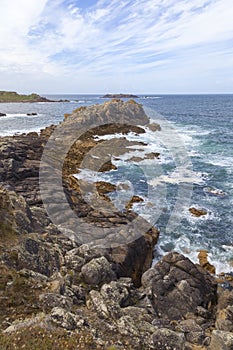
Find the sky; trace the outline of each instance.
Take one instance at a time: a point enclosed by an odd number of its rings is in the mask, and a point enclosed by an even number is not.
[[[233,0],[9,0],[0,0],[0,90],[8,90],[23,93],[59,94],[70,93],[149,93],[233,93]]]

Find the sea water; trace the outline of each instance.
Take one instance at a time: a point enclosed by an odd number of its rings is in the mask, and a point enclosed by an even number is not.
[[[162,125],[162,130],[154,132],[145,127],[145,134],[138,135],[131,133],[126,137],[132,141],[141,141],[146,144],[140,147],[136,147],[113,161],[117,165],[117,169],[101,176],[90,174],[90,179],[102,179],[116,184],[124,182],[128,185],[129,191],[128,196],[137,195],[143,198],[144,202],[134,204],[134,210],[160,229],[160,239],[155,251],[155,261],[167,252],[174,250],[182,253],[197,262],[198,251],[205,248],[209,253],[209,259],[216,267],[218,272],[231,272],[233,268],[233,232],[232,227],[233,185],[233,95],[142,95],[137,101],[143,105],[150,118]],[[67,99],[72,102],[46,103],[22,103],[0,104],[0,112],[8,114],[0,119],[0,136],[31,131],[38,131],[42,128],[51,124],[57,124],[63,120],[63,115],[83,105],[89,105],[106,101],[98,95],[51,95],[46,97],[53,99]],[[139,162],[131,161],[132,156],[144,158],[151,152],[160,152],[160,159],[145,159]],[[189,207],[202,208],[206,210],[207,214],[198,218],[193,216],[189,211]],[[121,197],[118,192],[111,194],[112,201],[122,210]],[[37,113],[37,116],[28,116],[27,113]],[[103,139],[110,139],[112,135],[106,135]],[[88,170],[84,171],[86,179],[88,176]],[[120,133],[114,137],[123,137]]]

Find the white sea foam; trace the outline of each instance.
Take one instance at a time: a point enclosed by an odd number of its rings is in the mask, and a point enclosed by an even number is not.
[[[214,155],[208,154],[206,158],[204,160],[206,163],[221,167],[229,168],[233,168],[233,157],[228,156],[224,156],[223,154]]]
[[[194,263],[199,263],[198,255],[201,250],[205,249],[208,253],[208,260],[211,264],[215,266],[217,275],[222,272],[228,273],[232,272],[232,264],[233,250],[233,246],[222,246],[223,250],[217,247],[210,247],[209,244],[202,239],[202,235],[200,235],[198,240],[198,235],[194,235],[196,236],[195,243],[184,234],[179,237],[179,238],[172,240],[170,236],[159,238],[159,241],[156,247],[156,256],[153,261],[153,265],[158,262],[159,259],[169,251],[175,251],[187,257]],[[164,250],[167,246],[169,249]]]
[[[28,118],[34,118],[43,116],[40,114],[33,115],[30,115],[23,113],[6,113],[6,116],[4,116],[0,117],[0,121],[2,117],[5,120],[15,118],[21,118],[19,117]]]
[[[162,183],[178,184],[181,183],[202,184],[206,183],[205,182],[205,173],[195,172],[194,171],[184,168],[179,167],[181,168],[177,168],[169,174],[165,175],[162,175],[153,179],[149,181],[149,185],[156,186]]]
[[[40,133],[41,129],[41,127],[37,128],[35,127],[33,128],[22,129],[12,130],[0,130],[0,136],[4,137],[5,136],[11,136],[23,134],[31,132],[35,132]]]

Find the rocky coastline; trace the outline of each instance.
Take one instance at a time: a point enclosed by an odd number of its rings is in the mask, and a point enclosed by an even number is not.
[[[116,210],[105,194],[116,189],[112,184],[98,183],[90,204],[83,194],[91,188],[89,182],[77,180],[73,175],[83,167],[103,172],[113,169],[112,158],[122,154],[132,146],[124,137],[128,132],[143,133],[150,122],[141,105],[132,100],[126,102],[116,99],[100,105],[78,108],[57,127],[51,126],[40,132],[0,138],[0,309],[0,349],[98,349],[115,350],[119,349],[194,350],[233,350],[233,287],[232,276],[215,276],[213,269],[209,269],[207,253],[200,254],[200,264],[195,264],[182,255],[174,252],[168,254],[152,267],[153,251],[160,233],[132,211],[129,203],[123,211]],[[75,226],[61,203],[62,198],[56,186],[55,172],[62,172],[62,192],[72,210],[81,221],[81,225]],[[44,167],[46,176],[52,180],[42,199],[40,188],[40,167]],[[122,137],[106,143],[96,135],[120,133]],[[52,146],[48,153],[48,165],[42,162],[44,151],[50,141]],[[45,209],[45,202],[54,215],[58,222],[53,222]],[[112,243],[106,232],[114,232],[117,245]],[[70,148],[62,162],[62,151],[68,143]],[[84,241],[90,234],[94,241]],[[74,131],[80,136],[73,140]],[[114,154],[108,152],[110,143]],[[160,128],[153,126],[158,133]],[[135,148],[141,144],[134,143]]]
[[[51,100],[34,93],[28,95],[18,94],[17,92],[11,91],[0,91],[0,103],[29,103],[48,102],[69,102],[69,100]]]

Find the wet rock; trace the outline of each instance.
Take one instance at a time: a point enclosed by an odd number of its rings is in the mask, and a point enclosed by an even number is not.
[[[208,252],[205,250],[201,250],[198,255],[199,262],[202,267],[207,271],[212,274],[215,274],[216,270],[214,266],[213,265],[209,263],[208,258]]]
[[[92,285],[98,285],[102,283],[107,283],[111,281],[112,280],[116,279],[116,276],[112,269],[111,265],[105,257],[101,257],[99,258],[93,259],[82,267],[81,272],[83,278],[86,283]]]
[[[103,164],[99,170],[99,172],[107,172],[111,170],[115,170],[118,168],[113,164],[112,164],[111,160],[108,160],[107,162]]]
[[[0,117],[3,117],[7,115],[4,113],[0,113]]]
[[[184,350],[185,341],[184,334],[182,333],[178,333],[168,329],[164,328],[155,331],[152,337],[154,345],[156,350]]]
[[[161,126],[159,124],[155,123],[150,123],[149,125],[148,123],[148,128],[152,131],[160,131],[161,130]]]
[[[207,210],[203,209],[202,209],[191,207],[190,209],[189,207],[189,211],[193,216],[198,217],[200,217],[205,215],[207,214]]]
[[[169,253],[159,262],[152,268],[143,274],[142,279],[142,284],[148,296],[151,300],[152,306],[159,317],[179,320],[184,318],[188,312],[195,312],[198,306],[201,306],[208,310],[211,304],[215,304],[217,297],[217,286],[215,280],[207,272],[197,265],[195,265],[187,258],[177,253]]]
[[[139,203],[144,201],[143,198],[134,195],[128,203],[127,202],[126,209],[130,209],[132,208],[134,203]]]
[[[233,348],[233,333],[231,332],[226,332],[218,330],[214,330],[212,333],[211,338],[211,342],[209,347],[208,350],[232,350]]]

